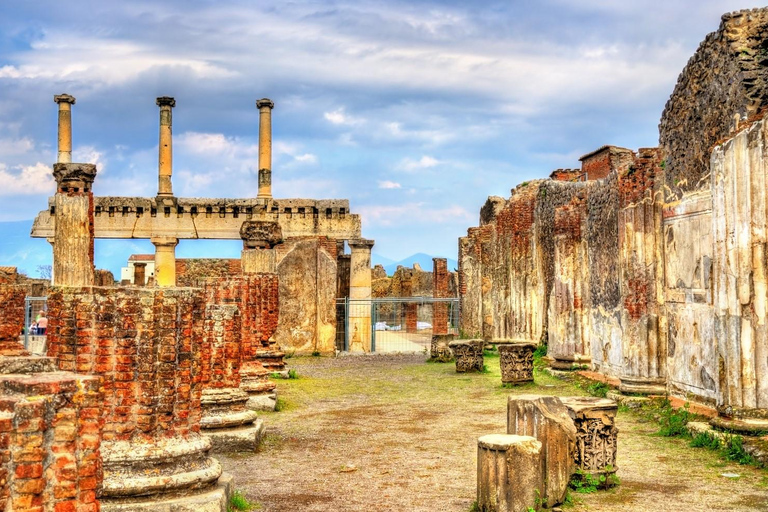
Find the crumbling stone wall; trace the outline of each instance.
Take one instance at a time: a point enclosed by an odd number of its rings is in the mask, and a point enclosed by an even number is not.
[[[280,296],[289,299],[282,302],[279,323],[273,338],[283,349],[305,354],[309,354],[316,351],[325,354],[335,353],[337,268],[337,245],[335,240],[324,237],[292,238],[275,247],[279,280]]]
[[[768,103],[768,11],[762,8],[724,14],[719,28],[705,38],[680,75],[674,90],[666,105],[659,125],[661,145],[666,164],[665,184],[669,191],[668,198],[681,198],[683,194],[709,187],[709,161],[711,151],[715,144],[733,134],[738,124],[751,118],[764,109]]]
[[[225,279],[242,273],[240,259],[195,258],[188,259],[176,259],[176,278],[178,286],[186,286],[197,287],[204,286],[206,280],[213,278],[218,278]]]

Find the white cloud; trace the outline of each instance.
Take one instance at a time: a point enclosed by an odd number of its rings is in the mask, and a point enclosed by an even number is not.
[[[427,169],[434,167],[441,163],[440,161],[430,156],[424,155],[419,160],[415,160],[408,158],[403,159],[398,165],[398,168],[409,172]]]
[[[384,181],[378,181],[378,188],[383,189],[399,189],[401,188],[401,184],[393,181],[386,180]]]
[[[27,137],[12,139],[0,138],[0,153],[4,158],[8,158],[11,155],[23,155],[32,152],[35,148],[34,141]]]
[[[311,153],[302,153],[301,146],[298,144],[279,141],[273,144],[273,150],[276,156],[283,155],[290,157],[293,163],[304,164],[316,164],[318,160],[317,156]]]
[[[406,222],[410,225],[423,225],[461,223],[466,226],[476,221],[476,216],[463,207],[456,205],[445,207],[435,207],[423,202],[413,202],[397,205],[366,205],[356,208],[356,213],[360,214],[366,226],[381,227],[387,227],[396,226]]]
[[[5,164],[0,164],[0,182],[4,184],[0,189],[0,196],[51,194],[55,191],[56,187],[52,174],[52,168],[48,165],[39,162],[34,165],[28,166],[20,166],[9,170]]]
[[[338,125],[347,125],[351,126],[358,125],[364,123],[364,119],[351,116],[345,113],[345,109],[343,107],[333,111],[324,113],[324,118],[333,124]]]

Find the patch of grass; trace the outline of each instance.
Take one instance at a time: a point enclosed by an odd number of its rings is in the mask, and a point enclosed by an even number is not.
[[[474,501],[470,507],[468,511],[469,512],[480,512],[480,509],[478,504],[477,501]]]
[[[705,448],[713,450],[719,450],[721,447],[720,439],[716,436],[710,433],[704,432],[699,432],[694,436],[689,443],[690,447],[701,448]]]
[[[275,407],[274,411],[277,412],[286,410],[290,408],[290,406],[288,402],[283,398],[282,397],[278,397],[276,401]]]
[[[743,437],[736,435],[726,437],[724,445],[721,449],[721,453],[727,460],[736,462],[739,464],[744,465],[759,466],[757,460],[745,450]]]
[[[576,474],[572,478],[569,484],[570,489],[577,493],[583,494],[587,494],[613,487],[620,483],[618,477],[613,473],[594,475],[585,472],[581,470],[577,470]],[[610,465],[605,468],[610,473],[613,469]]]
[[[288,370],[288,379],[294,380],[299,378],[299,376],[297,370],[293,368],[292,368]]]
[[[317,350],[313,351],[311,355],[314,357],[320,357],[321,355],[322,354],[318,351]]]
[[[255,510],[259,510],[262,508],[261,504],[249,501],[239,490],[235,490],[230,497],[227,509],[228,512],[237,512],[242,511],[246,512]]]
[[[597,381],[589,384],[585,389],[588,394],[592,396],[604,398],[606,397],[611,388],[606,383]]]
[[[660,426],[658,434],[665,437],[681,436],[686,437],[690,435],[686,427],[687,423],[697,416],[689,411],[690,405],[687,401],[682,408],[675,409],[667,398],[660,401],[655,409]]]

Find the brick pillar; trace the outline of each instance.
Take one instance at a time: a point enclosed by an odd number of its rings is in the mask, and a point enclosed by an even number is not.
[[[137,286],[144,286],[146,283],[146,269],[147,263],[140,263],[136,262],[138,263],[134,263],[134,277],[133,284]]]
[[[168,500],[182,494],[202,509],[224,500],[224,489],[215,485],[222,471],[220,464],[207,455],[212,442],[200,434],[202,383],[202,354],[208,351],[203,333],[204,307],[204,291],[199,289],[144,288],[54,287],[49,292],[49,356],[55,358],[61,370],[101,376],[104,396],[102,453],[104,476],[101,498],[102,510],[171,511]]]
[[[433,258],[433,298],[449,298],[449,283],[450,275],[447,268],[447,258]],[[433,306],[433,319],[432,324],[433,334],[448,334],[448,303],[435,303]]]
[[[257,101],[256,105],[260,112],[259,133],[259,159],[258,182],[258,193],[257,198],[272,199],[271,180],[272,142],[271,117],[271,111],[274,107],[274,103],[266,97]]]
[[[275,405],[274,384],[268,377],[270,372],[284,370],[283,352],[271,350],[270,339],[277,326],[279,310],[278,305],[278,279],[276,274],[246,274],[225,279],[212,279],[207,281],[205,286],[206,304],[236,305],[240,312],[240,335],[239,340],[242,362],[239,370],[240,380],[240,388],[250,396],[246,407],[255,410],[273,410]]]
[[[57,184],[57,191],[54,197],[55,230],[53,249],[53,268],[54,284],[61,286],[89,286],[93,284],[94,278],[94,249],[93,200],[92,185],[96,175],[96,166],[92,164],[74,163],[56,163],[53,168],[53,174]]]
[[[29,355],[20,342],[20,336],[25,320],[25,301],[26,291],[23,286],[0,284],[0,356],[12,356]]]
[[[350,351],[357,352],[369,352],[371,340],[371,308],[370,304],[371,294],[371,249],[374,244],[373,240],[363,239],[349,240],[349,245],[351,249],[350,290],[350,299],[360,301],[350,303],[349,314],[349,327]]]

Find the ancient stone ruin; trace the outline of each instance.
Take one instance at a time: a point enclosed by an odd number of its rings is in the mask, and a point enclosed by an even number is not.
[[[768,337],[764,322],[768,312],[768,288],[766,274],[766,168],[768,164],[768,134],[764,117],[768,103],[765,51],[768,46],[768,9],[754,9],[724,15],[719,30],[707,36],[682,73],[660,119],[660,148],[627,149],[606,145],[582,157],[580,169],[558,169],[547,179],[518,184],[508,200],[492,196],[480,211],[480,224],[459,241],[461,313],[461,330],[486,340],[511,339],[547,344],[555,368],[587,367],[620,380],[622,390],[635,393],[668,393],[714,407],[732,429],[768,425]]]
[[[271,141],[271,114],[274,104],[268,99],[259,99],[259,163],[258,194],[256,198],[230,199],[183,198],[174,196],[172,185],[172,111],[176,104],[172,97],[157,98],[160,113],[158,191],[156,197],[98,197],[91,191],[97,170],[92,164],[71,164],[71,116],[75,98],[69,95],[55,96],[59,109],[59,161],[55,170],[59,192],[49,200],[49,207],[38,215],[33,225],[32,236],[46,238],[53,246],[54,259],[53,282],[58,285],[68,285],[62,276],[73,275],[80,282],[93,283],[93,239],[149,239],[155,246],[151,281],[161,287],[183,285],[201,286],[201,265],[194,260],[178,261],[174,252],[179,240],[198,239],[243,240],[242,260],[222,260],[201,263],[208,270],[215,267],[215,275],[226,277],[249,273],[276,273],[279,277],[279,294],[292,300],[284,300],[271,351],[278,352],[277,347],[294,352],[331,354],[335,351],[336,301],[341,282],[354,283],[345,290],[352,299],[371,298],[370,253],[373,241],[362,238],[359,216],[350,212],[349,200],[277,199],[272,198]],[[370,339],[370,311],[359,307],[351,321],[351,330],[362,346]],[[140,277],[145,265],[134,266],[133,282],[145,284],[149,276]],[[345,241],[352,254],[344,254]],[[67,239],[56,239],[56,232]],[[84,226],[92,231],[84,234]]]
[[[334,350],[337,281],[347,279],[350,297],[370,298],[370,240],[360,238],[360,217],[350,214],[347,201],[273,200],[271,196],[271,100],[260,100],[259,195],[253,199],[178,199],[172,192],[171,112],[176,100],[168,97],[157,98],[160,114],[158,193],[155,198],[95,197],[93,187],[98,169],[92,164],[71,162],[71,114],[74,97],[59,94],[59,161],[52,167],[58,190],[35,221],[33,236],[46,237],[53,246],[53,286],[46,291],[48,312],[47,357],[32,357],[19,342],[29,287],[20,285],[15,274],[4,268],[0,282],[0,433],[3,457],[1,497],[9,510],[199,511],[225,512],[231,482],[211,450],[255,450],[264,430],[255,410],[275,408],[274,385],[268,373],[284,371],[283,346],[306,350]],[[155,246],[153,275],[146,276],[146,263],[135,265],[133,281],[116,287],[113,279],[93,269],[95,238],[150,238]],[[196,263],[176,261],[175,245],[184,238],[241,239],[243,244],[242,258],[215,277],[195,272]],[[370,339],[370,314],[361,309],[351,321],[359,340]],[[336,270],[346,241],[352,249],[346,276]]]

